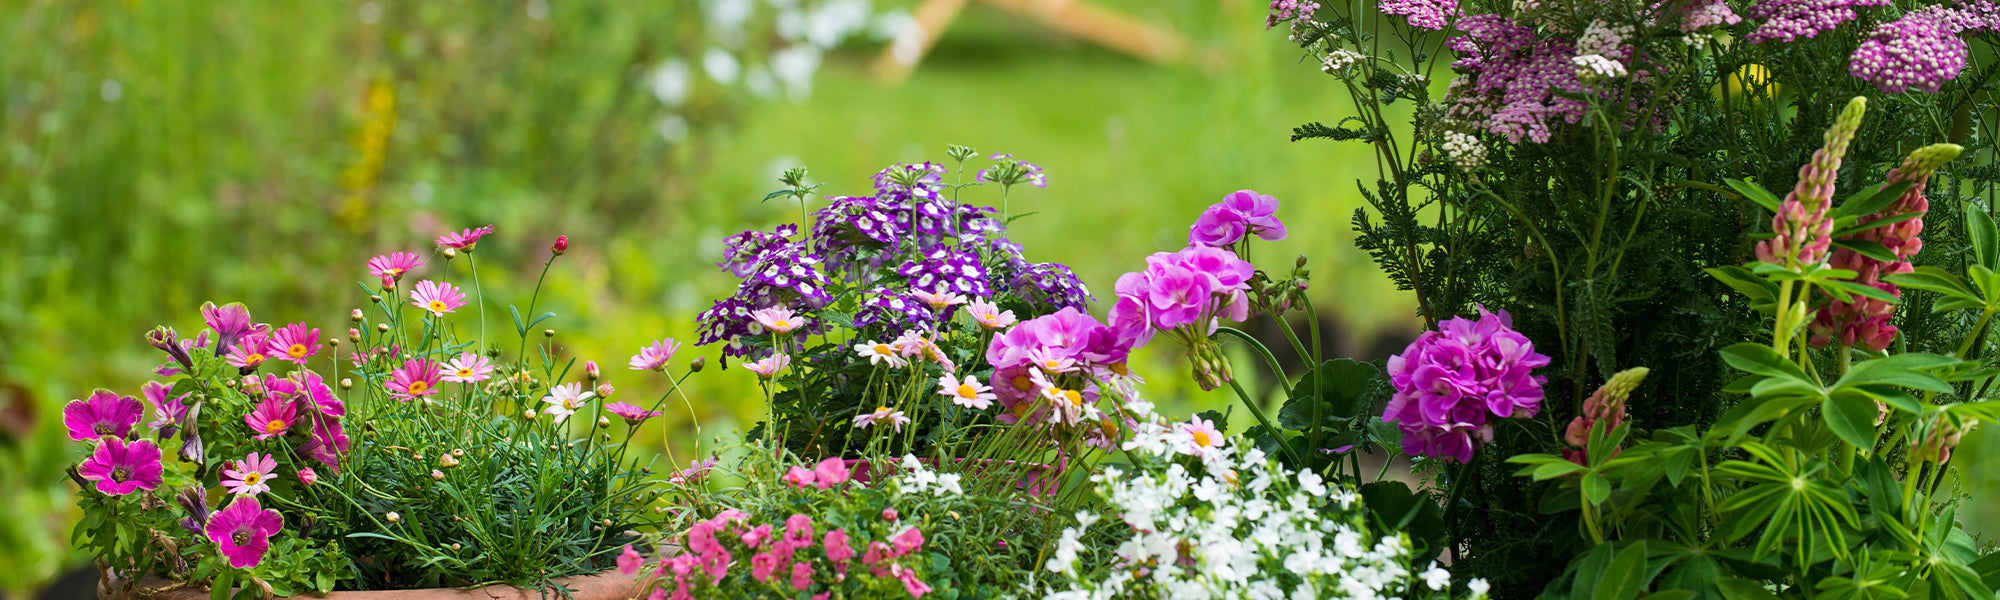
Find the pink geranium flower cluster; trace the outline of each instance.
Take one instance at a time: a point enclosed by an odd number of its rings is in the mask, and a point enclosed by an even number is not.
[[[1405,454],[1468,462],[1477,448],[1493,438],[1492,418],[1532,417],[1539,411],[1545,378],[1531,374],[1533,369],[1550,364],[1550,358],[1535,352],[1532,341],[1512,328],[1511,318],[1504,310],[1496,314],[1481,308],[1478,321],[1458,317],[1441,322],[1437,331],[1425,332],[1401,354],[1388,359],[1387,370],[1396,391],[1382,417],[1384,422],[1395,422],[1404,435],[1402,444]]]
[[[1071,425],[1100,418],[1094,404],[1100,396],[1099,380],[1121,386],[1133,380],[1124,365],[1141,332],[1135,329],[1121,330],[1105,324],[1085,312],[1066,307],[1056,313],[1021,322],[991,340],[985,357],[993,368],[991,395],[1006,409],[997,419],[1004,423],[1032,423],[1050,420]]]
[[[1154,332],[1180,332],[1185,339],[1205,337],[1214,331],[1221,318],[1239,322],[1248,318],[1249,306],[1247,292],[1255,267],[1227,249],[1207,246],[1190,246],[1174,253],[1156,253],[1146,258],[1147,270],[1122,275],[1113,286],[1118,298],[1108,316],[1113,328],[1136,338],[1135,345],[1143,346]]]
[[[819,534],[810,516],[794,513],[781,524],[752,524],[750,514],[727,508],[712,518],[697,522],[681,535],[682,551],[652,562],[658,588],[652,597],[673,600],[692,600],[698,591],[720,586],[726,578],[744,573],[738,553],[749,555],[747,573],[754,584],[766,586],[786,596],[810,593],[814,599],[830,598],[833,588],[861,575],[899,581],[910,596],[917,599],[934,590],[919,577],[918,560],[909,557],[923,548],[925,541],[921,528],[912,525],[885,540],[866,541],[860,552],[855,549],[856,536],[841,527]],[[617,561],[623,574],[633,575],[648,566],[648,561],[629,545]],[[884,520],[895,521],[894,509],[883,511]]]
[[[1288,233],[1286,227],[1275,215],[1280,203],[1273,197],[1245,189],[1230,194],[1222,201],[1208,207],[1190,227],[1188,245],[1195,246],[1231,247],[1248,235],[1254,235],[1266,241],[1284,240]]]

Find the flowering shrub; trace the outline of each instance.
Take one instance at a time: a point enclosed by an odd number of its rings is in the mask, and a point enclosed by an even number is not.
[[[189,340],[164,325],[146,337],[170,358],[157,372],[170,380],[144,384],[140,400],[102,389],[64,409],[70,435],[89,451],[74,472],[85,517],[77,529],[84,546],[128,583],[149,572],[194,585],[255,588],[282,595],[329,590],[452,586],[497,582],[534,584],[608,567],[616,550],[659,516],[642,508],[660,493],[644,465],[611,437],[612,415],[622,419],[626,434],[659,412],[631,404],[606,402],[616,393],[593,362],[562,361],[550,343],[526,352],[530,330],[553,315],[514,321],[518,344],[510,359],[498,339],[462,336],[457,320],[486,306],[474,268],[475,247],[494,230],[486,226],[440,236],[431,260],[403,251],[369,260],[368,275],[379,281],[366,310],[353,310],[344,343],[303,322],[278,327],[257,322],[243,304],[202,306],[203,331]],[[665,371],[678,345],[667,339],[632,358],[636,369]],[[567,247],[566,237],[553,246],[550,262]]]

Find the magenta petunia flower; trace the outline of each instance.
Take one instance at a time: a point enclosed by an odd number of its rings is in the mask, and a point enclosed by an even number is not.
[[[148,425],[151,429],[159,429],[175,427],[188,416],[189,408],[184,401],[188,393],[168,400],[171,388],[164,384],[149,381],[142,385],[142,395],[156,415],[156,420]],[[164,437],[171,437],[171,432]]]
[[[263,508],[254,496],[245,496],[237,499],[226,507],[211,514],[205,528],[206,536],[218,545],[221,552],[234,568],[250,568],[259,564],[269,547],[269,536],[283,530],[283,518],[277,511]]]
[[[652,371],[663,370],[680,347],[679,343],[672,338],[665,338],[654,342],[651,346],[642,347],[638,354],[633,355],[628,363],[629,368],[633,370]]]
[[[151,440],[139,440],[128,445],[122,438],[106,438],[78,469],[78,473],[83,479],[97,482],[95,486],[98,491],[111,495],[125,495],[139,489],[154,490],[163,482],[162,451]]]
[[[494,226],[489,225],[476,228],[467,228],[460,232],[443,234],[435,240],[438,245],[463,251],[470,252],[481,238],[494,232]]]
[[[1224,200],[1208,207],[1190,228],[1189,245],[1222,247],[1235,244],[1247,235],[1254,235],[1266,241],[1283,240],[1287,235],[1287,228],[1275,215],[1280,203],[1276,198],[1245,189],[1229,194]]]
[[[423,264],[421,259],[417,254],[406,252],[393,252],[388,254],[376,256],[368,262],[368,271],[371,275],[389,280],[397,281]]]
[[[255,433],[255,439],[266,440],[286,433],[297,420],[298,405],[284,400],[277,396],[267,396],[243,419]]]
[[[98,389],[88,399],[71,401],[64,409],[64,420],[72,440],[87,440],[109,435],[121,438],[127,437],[133,428],[144,417],[144,409],[139,400],[129,396],[120,396],[108,390]]]
[[[312,438],[298,449],[300,454],[320,462],[327,467],[332,474],[338,474],[339,458],[350,448],[350,439],[344,432],[344,428],[338,419],[314,419],[312,423]]]
[[[628,403],[618,402],[606,405],[605,409],[613,414],[622,418],[630,424],[635,425],[650,418],[664,414],[658,411],[650,411]]]
[[[266,347],[266,354],[279,360],[283,360],[303,365],[312,356],[318,352],[320,341],[320,330],[316,328],[309,328],[305,322],[292,324],[277,330],[270,338]]]
[[[392,396],[401,401],[408,401],[437,393],[442,374],[437,362],[427,359],[409,359],[391,374],[391,380],[385,384]]]
[[[206,325],[217,334],[218,352],[227,353],[244,336],[257,329],[257,324],[253,322],[246,306],[241,303],[231,303],[218,307],[212,302],[205,302],[200,310]]]
[[[276,477],[275,473],[277,465],[274,457],[253,452],[241,461],[237,461],[224,469],[221,484],[232,493],[244,496],[253,496],[260,493],[270,491],[269,482]]]
[[[475,383],[489,379],[496,368],[485,356],[471,352],[465,352],[445,364],[443,371],[442,380],[446,382],[463,383]]]
[[[425,280],[417,283],[412,293],[412,305],[428,311],[435,316],[441,316],[466,305],[466,295],[450,283]]]

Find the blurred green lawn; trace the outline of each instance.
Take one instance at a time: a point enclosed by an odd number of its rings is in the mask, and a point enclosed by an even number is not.
[[[547,245],[557,234],[569,234],[573,249],[558,261],[540,301],[571,355],[603,362],[622,395],[657,398],[665,384],[615,368],[639,346],[664,335],[692,341],[693,315],[735,283],[712,265],[727,234],[795,219],[797,206],[759,203],[783,168],[804,164],[829,194],[865,193],[871,174],[893,161],[943,160],[947,143],[1012,154],[1044,166],[1050,188],[1015,190],[1014,212],[1038,211],[1009,232],[1033,260],[1069,263],[1100,296],[1149,252],[1177,249],[1197,211],[1231,191],[1250,187],[1282,199],[1291,238],[1257,247],[1261,266],[1280,271],[1298,254],[1311,256],[1318,304],[1335,315],[1354,348],[1413,327],[1408,304],[1350,244],[1356,179],[1372,174],[1361,148],[1285,141],[1292,125],[1342,115],[1341,94],[1310,64],[1299,64],[1280,33],[1262,31],[1261,5],[1249,0],[1108,0],[1104,3],[1184,33],[1196,44],[1191,67],[1151,66],[1072,40],[1013,15],[974,4],[907,83],[880,85],[863,69],[875,48],[861,45],[831,56],[807,102],[760,103],[722,92],[700,92],[684,114],[698,125],[688,141],[671,145],[654,133],[662,110],[644,88],[644,67],[665,56],[694,52],[684,41],[701,26],[686,0],[644,6],[556,3],[547,21],[524,18],[518,3],[441,2],[385,5],[380,24],[360,23],[354,3],[91,2],[11,4],[0,11],[3,118],[0,122],[0,381],[8,415],[31,414],[25,429],[0,427],[0,510],[27,518],[0,519],[0,592],[23,593],[83,557],[68,550],[69,488],[60,474],[74,452],[57,423],[61,404],[100,386],[133,395],[161,358],[139,336],[157,323],[197,332],[200,302],[246,301],[260,321],[308,321],[338,337],[359,296],[365,258],[388,250],[431,251],[430,239],[444,230],[493,223],[500,231],[476,250],[488,299],[487,330],[507,331],[506,304],[525,304]],[[705,451],[760,416],[759,396],[745,371],[704,372],[692,385]],[[397,121],[362,220],[342,220],[354,187],[342,179],[364,155],[356,141],[370,116],[362,101],[375,80],[394,90]],[[1149,347],[1150,394],[1174,412],[1224,406],[1228,398],[1190,388],[1174,347]],[[669,404],[670,435],[655,436],[685,458],[696,442],[685,408]],[[1982,438],[1960,450],[1986,462],[2000,457]],[[979,189],[970,200],[997,204],[995,190]]]

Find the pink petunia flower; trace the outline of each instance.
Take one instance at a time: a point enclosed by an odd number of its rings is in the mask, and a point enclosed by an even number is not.
[[[255,496],[239,498],[210,516],[205,528],[207,537],[218,545],[221,552],[234,568],[250,568],[259,564],[269,547],[269,536],[282,530],[283,518],[277,511],[262,508]]]
[[[110,495],[125,495],[139,489],[154,490],[161,484],[163,477],[162,451],[150,440],[139,440],[128,445],[123,439],[114,437],[106,439],[78,469],[78,473],[83,479],[97,482],[95,486],[98,491]]]
[[[920,549],[926,540],[918,527],[912,526],[892,538],[893,556],[899,557]]]
[[[665,369],[668,363],[680,347],[679,343],[672,338],[665,338],[654,342],[651,346],[642,347],[638,354],[633,355],[628,363],[630,370],[655,371]]]
[[[128,436],[133,428],[144,416],[144,408],[137,399],[129,396],[122,397],[108,390],[98,389],[86,400],[74,400],[64,407],[64,420],[72,440],[89,440],[108,435],[122,438]]]
[[[940,389],[939,394],[950,397],[952,403],[968,408],[979,410],[990,408],[996,399],[991,387],[982,383],[974,376],[969,375],[961,379],[952,374],[948,373],[939,378]]]
[[[907,591],[912,598],[920,598],[934,589],[917,578],[914,570],[899,563],[890,565],[890,573],[904,584]]]
[[[911,422],[910,418],[900,410],[892,410],[887,407],[879,407],[875,411],[854,417],[852,426],[857,429],[865,429],[879,422],[889,422],[899,433],[904,424]]]
[[[388,254],[376,256],[368,262],[368,272],[372,275],[384,279],[398,281],[404,276],[422,265],[422,260],[417,254],[406,252],[393,252]]]
[[[302,365],[319,350],[320,339],[320,329],[310,328],[302,322],[289,325],[274,332],[266,345],[266,354],[272,357]]]
[[[624,402],[618,402],[606,405],[605,410],[624,419],[629,425],[636,425],[652,417],[659,416],[665,413],[658,411],[652,411]]]
[[[408,401],[437,393],[442,374],[439,363],[428,359],[409,359],[391,374],[391,380],[385,384],[392,396],[401,401]]]
[[[790,583],[795,589],[803,591],[808,589],[811,585],[812,581],[813,568],[811,563],[807,561],[800,561],[793,564]]]
[[[837,568],[841,568],[856,555],[849,542],[850,536],[841,528],[829,532],[823,537],[824,552],[829,561],[836,563]]]
[[[745,364],[745,368],[765,379],[770,379],[778,372],[789,366],[790,360],[786,354],[774,354],[763,359]]]
[[[441,378],[443,382],[464,383],[475,383],[489,379],[496,368],[485,356],[471,352],[465,352],[445,364]]]
[[[796,547],[802,547],[809,546],[814,535],[814,530],[811,517],[796,513],[786,519],[786,527],[784,537],[785,541]]]
[[[632,546],[628,544],[624,547],[622,552],[617,559],[617,566],[620,573],[626,575],[635,575],[643,564],[644,560],[643,556],[634,550]]]
[[[231,303],[218,307],[212,302],[205,302],[200,310],[206,325],[216,333],[219,346],[218,352],[226,352],[235,346],[242,337],[257,329],[257,324],[253,322],[247,307],[241,303]]]
[[[170,400],[167,396],[172,392],[170,386],[156,382],[148,382],[142,385],[142,395],[157,416],[154,422],[148,424],[148,428],[159,429],[177,426],[188,414],[189,408],[184,401],[189,394],[185,393]],[[171,437],[170,433],[165,437]]]
[[[814,485],[816,481],[816,475],[813,471],[797,465],[790,467],[785,475],[781,477],[782,481],[789,483],[800,489]]]
[[[560,424],[583,407],[584,403],[595,396],[594,391],[585,391],[581,382],[572,383],[554,386],[542,401],[550,405],[543,409],[544,413],[554,415],[554,422]]]
[[[425,310],[436,316],[442,316],[466,305],[466,296],[462,291],[448,282],[440,282],[429,280],[417,282],[412,293],[412,305]]]
[[[836,456],[824,459],[815,465],[816,485],[819,489],[826,490],[849,481],[851,474],[844,460]]]
[[[437,245],[468,252],[472,251],[477,242],[485,236],[493,233],[495,228],[491,225],[475,228],[467,228],[460,232],[443,234],[436,239]]]
[[[254,439],[267,440],[285,433],[297,420],[297,404],[285,401],[277,396],[267,396],[244,418],[245,422],[256,434]]]
[[[750,316],[757,324],[774,333],[788,333],[804,325],[804,321],[798,317],[793,311],[781,306],[775,306],[751,312]]]
[[[251,496],[270,491],[269,481],[275,478],[277,463],[272,456],[252,452],[244,460],[236,462],[223,470],[222,485],[232,493],[244,496]]]

